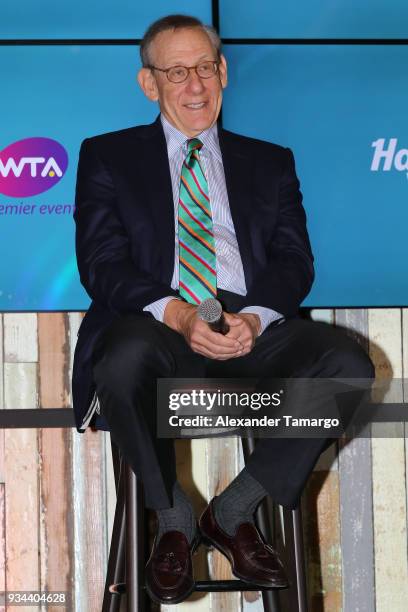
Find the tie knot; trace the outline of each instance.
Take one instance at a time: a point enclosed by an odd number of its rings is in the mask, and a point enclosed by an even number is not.
[[[203,144],[198,138],[194,138],[187,141],[187,146],[188,154],[190,154],[195,150],[199,150],[202,148]]]

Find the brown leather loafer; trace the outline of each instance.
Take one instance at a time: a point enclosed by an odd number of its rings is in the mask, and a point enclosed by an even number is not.
[[[158,543],[155,537],[151,554],[146,566],[145,575],[146,588],[151,599],[157,603],[168,604],[176,604],[182,602],[193,592],[195,584],[193,578],[192,555],[198,543],[198,534],[190,546],[184,534],[178,531],[169,531],[162,536]]]
[[[288,584],[283,565],[276,552],[271,546],[265,543],[255,525],[249,522],[243,523],[239,526],[234,536],[230,536],[221,529],[215,519],[213,506],[215,497],[210,503],[200,518],[199,525],[203,539],[207,544],[212,545],[225,555],[232,565],[232,574],[243,581],[264,587],[287,588]]]

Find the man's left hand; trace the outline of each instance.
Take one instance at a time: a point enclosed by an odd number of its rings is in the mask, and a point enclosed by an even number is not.
[[[260,317],[254,313],[244,313],[236,314],[224,312],[224,318],[226,322],[230,327],[229,331],[226,335],[226,337],[237,339],[241,344],[243,348],[243,353],[239,356],[243,356],[251,351],[259,334],[261,326]]]

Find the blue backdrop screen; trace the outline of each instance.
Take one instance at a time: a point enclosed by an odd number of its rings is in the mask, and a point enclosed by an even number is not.
[[[406,113],[408,44],[353,44],[251,44],[250,36],[375,36],[407,36],[408,4],[391,0],[385,12],[381,0],[362,0],[352,14],[352,0],[329,4],[314,0],[305,8],[291,0],[284,5],[260,0],[238,3],[226,0],[220,2],[221,32],[226,37],[248,37],[248,44],[227,44],[224,49],[229,65],[229,82],[223,105],[223,125],[228,129],[290,147],[294,151],[316,263],[316,281],[305,306],[395,306],[408,304],[408,242],[405,235],[408,224],[408,134]],[[90,302],[79,281],[75,257],[73,211],[79,144],[86,137],[155,120],[159,109],[145,99],[136,82],[140,53],[136,45],[15,45],[0,45],[0,118],[0,221],[2,230],[0,292],[0,310],[83,310]],[[5,0],[0,11],[0,38],[117,37],[140,37],[149,22],[163,13],[192,10],[186,1],[139,3],[123,2],[114,6],[112,1],[60,4],[43,1],[40,12],[26,0],[18,4]],[[195,14],[210,23],[210,1],[194,3]]]
[[[0,114],[4,119],[0,139],[0,151],[10,144],[21,140],[21,155],[27,156],[25,138],[48,138],[62,145],[68,154],[68,167],[61,179],[49,190],[32,196],[14,197],[4,195],[9,183],[0,176],[0,221],[2,229],[0,248],[2,267],[0,290],[0,310],[71,310],[87,308],[89,300],[79,282],[74,251],[74,223],[72,217],[79,146],[84,137],[141,123],[151,122],[157,114],[157,108],[145,99],[134,77],[139,66],[138,48],[134,46],[59,46],[52,48],[45,46],[0,47],[0,63],[4,86],[0,100]],[[29,174],[30,168],[27,163],[22,171]],[[2,154],[3,163],[10,156]],[[38,175],[44,165],[38,164]]]
[[[396,305],[408,303],[408,242],[405,237],[408,224],[408,139],[405,107],[401,102],[408,94],[408,83],[403,74],[402,66],[408,61],[407,46],[267,46],[245,46],[228,47],[226,51],[230,64],[230,84],[224,104],[224,125],[229,129],[288,146],[293,149],[303,192],[312,244],[316,258],[316,279],[314,287],[305,304],[317,306],[334,305]],[[262,74],[262,96],[258,85]]]
[[[283,2],[276,0],[220,0],[220,20],[222,36],[228,38],[406,38],[408,34],[408,3],[404,0],[349,0],[310,0],[303,2],[296,0],[287,0]]]
[[[74,39],[89,38],[110,39],[119,38],[132,39],[141,38],[149,23],[168,13],[194,14],[206,23],[211,23],[211,0],[194,0],[193,6],[190,0],[122,0],[71,0],[67,1],[43,0],[36,2],[32,0],[2,0],[0,8],[0,39]]]

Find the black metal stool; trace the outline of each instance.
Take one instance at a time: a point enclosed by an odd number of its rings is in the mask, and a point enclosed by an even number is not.
[[[120,456],[119,448],[111,441],[117,498],[105,587],[102,612],[119,612],[121,594],[127,593],[127,612],[146,612],[149,608],[149,600],[144,585],[146,526],[142,486],[132,470]],[[302,523],[300,507],[290,511],[284,511],[285,557],[290,586],[288,590],[266,589],[238,580],[214,580],[196,581],[195,592],[262,591],[263,603],[265,612],[281,612],[282,608],[279,593],[285,593],[285,610],[307,612],[307,597]],[[258,526],[267,540],[271,542],[272,522],[276,506],[265,502],[260,505],[257,514]],[[254,449],[255,442],[253,438],[242,438],[244,461]]]

